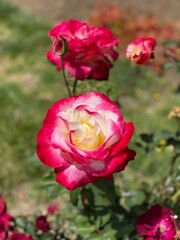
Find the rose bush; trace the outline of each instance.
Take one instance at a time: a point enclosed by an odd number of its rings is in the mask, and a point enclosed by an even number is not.
[[[46,165],[55,169],[56,181],[58,182],[68,189],[72,190],[77,187],[79,187],[91,182],[97,181],[100,177],[109,178],[114,174],[112,173],[123,171],[129,160],[133,160],[135,155],[135,151],[128,149],[127,146],[133,134],[134,130],[133,124],[130,122],[125,122],[121,113],[118,108],[108,97],[100,93],[95,92],[91,92],[75,97],[65,98],[58,101],[49,109],[46,116],[42,127],[37,135],[37,154],[40,160]]]
[[[166,207],[162,207],[159,205],[154,205],[145,213],[139,216],[137,223],[137,232],[138,236],[140,236],[144,237],[144,240],[155,240],[153,239],[162,240],[173,240],[176,234],[176,230],[173,218],[175,214],[170,208]]]
[[[150,59],[154,59],[154,49],[156,45],[156,43],[155,39],[154,39],[150,37],[146,38],[140,38],[136,40],[130,44],[128,46],[126,50],[126,57],[130,60],[136,63],[137,64],[144,65],[148,63]]]
[[[52,40],[52,46],[53,50],[49,50],[47,53],[47,57],[49,61],[56,65],[58,71],[62,71],[62,63],[61,58],[58,54],[62,52],[62,37],[65,38],[68,44],[68,50],[63,58],[64,66],[67,72],[72,76],[79,80],[89,79],[104,80],[108,79],[109,69],[113,66],[112,63],[114,61],[118,58],[118,53],[115,48],[118,46],[119,42],[113,35],[110,30],[104,27],[94,27],[90,26],[83,22],[76,20],[70,20],[66,22],[61,22],[56,26],[50,30],[49,35]]]

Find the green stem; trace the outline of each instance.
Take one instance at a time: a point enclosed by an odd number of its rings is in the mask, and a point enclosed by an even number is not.
[[[76,95],[76,90],[78,79],[76,78],[74,82],[73,89],[73,95]]]
[[[180,155],[180,153],[176,153],[174,157],[172,159],[169,172],[168,176],[173,174],[173,170],[176,160]]]
[[[61,57],[62,71],[65,82],[69,96],[72,96],[70,88],[68,81],[66,77],[64,63],[63,56],[61,56]]]

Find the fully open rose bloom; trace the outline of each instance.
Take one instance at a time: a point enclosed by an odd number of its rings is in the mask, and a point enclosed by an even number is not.
[[[123,171],[129,160],[133,160],[136,152],[129,150],[127,146],[134,132],[133,123],[124,121],[121,113],[116,105],[107,97],[101,93],[91,92],[75,97],[65,98],[55,103],[48,111],[42,127],[37,136],[37,154],[40,160],[46,165],[55,169],[56,181],[65,186],[67,189],[72,190],[75,188],[97,180],[101,177],[110,178],[114,172],[118,172]]]
[[[162,207],[159,205],[154,205],[145,213],[139,216],[137,223],[137,235],[145,238],[143,239],[146,240],[171,240],[175,239],[176,231],[174,222],[173,217],[175,214],[170,208],[166,207]]]
[[[52,46],[53,50],[49,50],[47,53],[47,57],[49,61],[56,65],[58,71],[62,71],[62,65],[60,56],[58,54],[62,52],[62,37],[66,39],[68,44],[68,49],[64,57],[64,66],[67,72],[72,76],[79,80],[89,79],[104,80],[108,80],[109,70],[112,66],[112,61],[116,61],[118,54],[115,49],[118,45],[118,41],[113,35],[110,30],[104,27],[94,27],[90,26],[83,22],[76,20],[70,20],[66,22],[61,22],[56,26],[50,30],[49,35],[52,40]]]
[[[140,38],[128,45],[127,49],[126,50],[126,57],[130,60],[136,63],[137,64],[144,65],[148,63],[150,59],[154,59],[154,50],[156,43],[155,39],[154,39],[150,37],[146,38]]]

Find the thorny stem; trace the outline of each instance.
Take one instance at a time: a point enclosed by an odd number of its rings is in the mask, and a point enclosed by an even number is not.
[[[61,56],[61,57],[62,71],[65,82],[68,92],[69,96],[72,96],[69,84],[65,73],[64,62],[63,56]]]

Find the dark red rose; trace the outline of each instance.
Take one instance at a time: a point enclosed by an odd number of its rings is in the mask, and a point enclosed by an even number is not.
[[[48,232],[50,229],[50,225],[48,221],[47,222],[47,217],[42,215],[38,217],[37,217],[35,225],[36,228],[44,232]]]
[[[32,239],[31,235],[25,235],[24,233],[14,232],[13,233],[10,237],[9,240],[32,240]]]
[[[9,240],[32,240],[32,239],[31,235],[25,235],[24,233],[14,232],[13,233],[10,237]]]
[[[6,203],[4,198],[0,196],[0,215],[4,214],[6,211]]]

